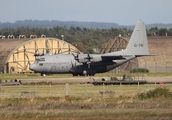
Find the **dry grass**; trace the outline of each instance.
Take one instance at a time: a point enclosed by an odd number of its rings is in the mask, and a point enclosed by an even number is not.
[[[19,99],[15,98],[11,99],[5,98],[7,99],[1,99],[0,108],[0,115],[2,119],[12,119],[10,118],[17,119],[26,119],[24,118],[32,119],[36,119],[40,120],[45,119],[79,119],[83,119],[81,120],[90,119],[104,120],[107,119],[141,119],[168,118],[172,118],[172,114],[171,110],[172,108],[172,104],[171,99],[156,99],[140,100],[139,101],[137,97],[127,97],[123,96],[123,98],[115,98],[115,99],[110,97],[98,99],[96,98],[83,98],[71,96],[65,96],[67,97],[63,97],[29,98],[21,98]]]
[[[168,119],[172,119],[172,111],[171,113],[172,105],[172,98],[159,98],[139,99],[137,93],[147,92],[154,89],[160,85],[139,85],[141,86],[133,85],[123,85],[97,86],[81,84],[73,84],[68,86],[72,92],[68,91],[70,95],[66,95],[65,85],[45,85],[37,86],[39,85],[27,86],[19,86],[3,87],[0,89],[4,92],[0,94],[0,120],[6,119],[7,120],[21,120],[25,119],[32,120],[67,120],[91,120],[122,119]],[[34,96],[21,96],[21,91],[34,92],[37,94]],[[13,77],[16,76],[19,78],[22,77],[30,78],[35,77],[42,77],[36,74],[30,75],[21,75],[17,76],[16,73]],[[99,91],[114,91],[115,93],[114,95],[110,94],[105,94],[101,95]],[[148,73],[147,76],[164,76],[168,73],[156,74]],[[171,85],[164,84],[164,87],[168,87],[172,91]],[[109,73],[104,76],[113,76],[114,74]],[[49,77],[55,77],[59,75],[54,75],[52,76],[46,76]],[[8,78],[4,74],[4,79]]]
[[[78,92],[79,89],[81,92],[80,94],[72,95],[64,96],[66,95],[52,97],[48,96],[44,97],[39,96],[31,97],[20,97],[14,98],[12,97],[0,98],[0,119],[7,119],[12,120],[19,119],[23,119],[52,120],[58,119],[63,120],[87,120],[87,119],[91,120],[120,119],[168,119],[172,118],[172,111],[171,113],[172,105],[172,97],[164,98],[166,97],[150,98],[141,99],[137,94],[131,94],[137,89],[138,91],[137,85],[127,86],[122,86],[122,88],[119,86],[103,86],[89,86],[90,91],[89,93],[97,91],[97,94],[87,95],[83,95],[84,90],[83,85],[79,86],[80,85],[71,85],[72,92]],[[117,96],[107,95],[109,94],[102,95],[98,94],[100,89],[104,89],[105,91],[112,90],[112,87],[116,92],[119,88],[123,90],[123,94]],[[152,85],[146,86],[142,85],[137,93],[141,91],[152,87],[152,90],[158,86]],[[25,88],[19,88],[22,90]],[[9,92],[10,90],[8,86]],[[11,89],[12,91],[15,89]],[[36,89],[39,90],[39,88]],[[83,92],[82,89],[80,89],[83,88]]]
[[[2,81],[7,80],[23,79],[28,79],[43,78],[67,78],[71,77],[69,78],[74,78],[76,77],[77,78],[82,76],[77,76],[73,77],[72,74],[56,74],[48,75],[44,77],[39,74],[14,74],[6,73],[8,74],[0,74],[0,78]],[[156,77],[160,76],[158,77],[163,77],[172,76],[171,72],[161,73],[124,73],[126,72],[121,73],[107,72],[105,73],[99,73],[95,74],[95,77],[121,77],[125,74],[130,74],[132,76],[147,76]]]
[[[146,92],[150,90],[154,89],[157,87],[159,87],[159,84],[154,85],[156,84],[150,85],[152,84],[138,85],[107,85],[101,86],[103,85],[97,86],[95,86],[91,84],[72,84],[68,85],[62,84],[64,85],[29,85],[11,86],[1,86],[2,93],[0,95],[1,99],[2,97],[7,98],[5,97],[11,98],[30,97],[59,97],[67,95],[72,95],[82,97],[98,97],[103,95],[99,93],[105,92],[105,94],[113,97],[124,96],[133,96],[137,94],[137,93],[141,93]],[[164,84],[163,87],[168,87],[172,92],[172,85],[170,84]]]

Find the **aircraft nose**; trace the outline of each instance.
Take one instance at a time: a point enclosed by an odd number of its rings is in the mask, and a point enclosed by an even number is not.
[[[29,69],[34,71],[36,67],[35,64],[31,64],[29,67]]]

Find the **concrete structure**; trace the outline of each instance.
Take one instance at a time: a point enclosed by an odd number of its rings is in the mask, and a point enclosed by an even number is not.
[[[148,40],[149,50],[151,54],[158,55],[156,56],[143,57],[137,58],[115,69],[117,71],[115,72],[122,71],[129,71],[135,68],[146,68],[151,72],[172,72],[172,36],[148,36]],[[126,44],[127,45],[130,38],[129,36],[127,37],[118,37],[108,40],[102,47],[100,51],[101,54],[115,51],[119,51],[126,48]]]
[[[45,35],[42,35],[40,39],[39,37],[38,39],[36,35],[31,35],[30,38],[26,38],[24,35],[20,35],[20,37],[16,38],[11,35],[7,37],[0,35],[0,73],[12,73],[31,72],[33,72],[29,70],[29,65],[34,62],[35,58],[34,54],[50,53],[55,54],[60,53],[69,54],[74,53],[78,53],[79,50],[74,46],[62,40],[54,38],[48,38],[47,39]],[[139,58],[131,61],[115,69],[116,72],[126,71],[130,71],[134,68],[147,68],[149,71],[154,72],[172,72],[172,36],[149,36],[148,39],[149,49],[151,54],[155,54],[159,56],[143,57]],[[116,37],[109,40],[104,44],[100,50],[101,54],[115,51],[119,51],[126,48],[126,46],[130,37],[124,37],[118,36],[120,37]]]
[[[110,39],[104,44],[100,50],[100,54],[108,53],[118,51],[122,51],[120,50],[125,49],[128,43],[128,39],[123,37],[116,37],[111,39]]]
[[[147,57],[143,57],[138,59],[139,61],[139,67],[142,68],[146,68],[150,70],[148,71],[155,72],[172,72],[172,36],[149,36],[148,38],[148,42],[150,50],[150,53],[153,54],[157,55],[158,56]]]
[[[11,39],[0,39],[0,73],[19,73],[24,72],[22,73],[29,72],[33,72],[29,70],[29,65],[34,62],[36,58],[34,55],[35,54],[47,54],[45,53],[52,54],[62,53],[65,54],[78,53],[79,50],[74,46],[62,40],[54,38],[46,38],[46,36],[45,36],[41,38],[36,38],[38,37],[33,35],[29,38],[25,38],[25,36],[21,36],[18,38],[11,37]]]
[[[118,37],[117,37],[110,39],[104,44],[100,50],[100,54],[108,53],[118,51],[124,50],[126,47],[128,43],[129,39],[130,38],[125,38],[120,36]],[[138,68],[138,59],[136,58],[132,60],[114,69],[115,72],[128,71],[129,71],[134,68]]]

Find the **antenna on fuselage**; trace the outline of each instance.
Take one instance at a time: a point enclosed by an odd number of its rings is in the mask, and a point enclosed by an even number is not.
[[[44,48],[42,54],[37,53],[39,54],[34,53],[36,54],[34,54],[35,57],[39,56],[43,56],[44,54]]]

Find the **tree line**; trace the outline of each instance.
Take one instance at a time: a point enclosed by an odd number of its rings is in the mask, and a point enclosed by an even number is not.
[[[21,26],[22,27],[14,28],[4,28],[0,29],[0,35],[6,36],[7,37],[9,35],[14,35],[15,38],[19,37],[19,35],[25,35],[27,39],[28,37],[29,39],[30,35],[35,35],[39,37],[44,34],[46,37],[50,37],[62,39],[62,35],[64,36],[64,40],[74,45],[77,45],[78,49],[79,49],[84,52],[88,52],[93,53],[93,48],[100,48],[105,42],[111,38],[115,37],[120,35],[125,37],[126,36],[131,35],[132,31],[131,29],[121,28],[100,29],[96,28],[90,28],[72,27],[68,28],[64,26],[58,26],[50,28],[33,28]],[[150,36],[156,35],[157,36],[166,36],[164,35],[172,36],[172,29],[160,28],[160,29],[157,27],[153,27],[147,30],[147,35]]]

